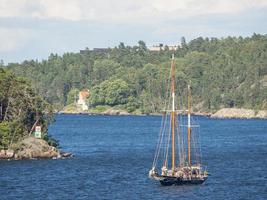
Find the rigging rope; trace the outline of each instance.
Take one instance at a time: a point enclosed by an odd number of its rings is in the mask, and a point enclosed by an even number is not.
[[[166,124],[166,114],[164,114],[162,118],[160,131],[159,133],[157,145],[154,157],[154,162],[153,160],[152,168],[154,168],[156,166],[158,159],[160,151],[160,147],[162,143],[162,140],[164,131]]]
[[[168,135],[168,139],[166,148],[165,163],[164,165],[167,169],[168,163],[168,156],[169,146],[170,140],[171,136],[170,138],[171,134],[171,120],[172,120],[170,116],[169,128]]]
[[[161,147],[164,137],[163,137],[165,132],[166,126],[166,122],[168,117],[167,116],[167,111],[166,113],[167,108],[167,104],[168,100],[167,99],[169,92],[170,80],[169,82],[171,75],[171,71],[170,71],[168,80],[166,77],[165,81],[166,80],[165,84],[166,88],[165,98],[164,105],[164,113],[162,117],[161,126],[159,134],[158,141],[156,146],[156,150],[154,156],[153,165],[152,163],[152,168],[155,168],[157,164],[160,152]],[[166,72],[166,76],[167,78],[167,73]]]

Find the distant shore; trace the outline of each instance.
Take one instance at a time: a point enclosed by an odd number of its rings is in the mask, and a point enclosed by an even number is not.
[[[267,119],[267,110],[258,110],[258,111],[250,109],[238,108],[223,108],[214,113],[204,112],[193,112],[192,115],[199,116],[212,117],[210,118],[230,119],[234,118],[241,119],[251,119],[255,118],[262,119]],[[82,110],[76,111],[65,111],[63,110],[58,112],[58,114],[77,114],[96,115],[100,115],[115,116],[113,115],[122,116],[130,116],[128,115],[135,116],[158,116],[162,114],[160,113],[144,113],[146,114],[140,113],[130,113],[124,110],[118,110],[111,108],[108,109],[102,112],[96,112],[80,111]]]

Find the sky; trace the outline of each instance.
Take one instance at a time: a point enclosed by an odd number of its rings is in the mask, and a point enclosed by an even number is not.
[[[10,62],[20,62],[31,59],[38,60],[46,59],[50,53],[57,53],[61,55],[66,52],[76,52],[87,47],[90,49],[104,47],[115,47],[122,41],[127,45],[135,45],[139,40],[143,40],[149,46],[155,45],[160,43],[172,45],[173,44],[179,44],[182,35],[189,41],[200,36],[205,37],[249,36],[254,33],[267,34],[267,0],[0,0],[0,59],[6,64]]]

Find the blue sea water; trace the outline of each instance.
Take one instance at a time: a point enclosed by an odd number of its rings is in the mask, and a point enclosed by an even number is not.
[[[210,200],[223,199],[267,199],[267,120],[224,120],[204,118],[198,118],[201,126],[201,138],[203,161],[208,167],[208,171],[212,174],[203,185],[187,186],[175,186],[165,187],[156,182],[149,179],[148,174],[152,164],[161,118],[153,116],[98,116],[76,115],[57,115],[55,123],[49,127],[50,134],[60,141],[62,150],[74,153],[75,157],[70,159],[60,160],[1,161],[0,162],[0,200],[23,199],[132,199],[178,199],[182,200],[189,199],[206,199]]]

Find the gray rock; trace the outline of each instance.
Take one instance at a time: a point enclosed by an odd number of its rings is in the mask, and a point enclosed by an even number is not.
[[[9,158],[13,158],[14,154],[14,150],[10,149],[6,150],[6,157]]]
[[[12,159],[14,156],[14,151],[11,149],[7,149],[9,150],[1,150],[0,153],[0,159]]]
[[[5,157],[5,152],[6,154],[5,150],[0,150],[0,159],[4,159]]]
[[[64,158],[71,157],[73,157],[73,154],[66,152],[62,153],[61,152],[61,156]]]
[[[255,111],[250,109],[236,108],[224,108],[222,109],[221,109],[212,115],[211,116],[211,117],[216,118],[242,118],[246,119],[251,118],[255,118]]]
[[[55,147],[49,146],[47,142],[46,141],[41,139],[37,139],[33,137],[28,137],[17,144],[17,146],[19,146],[15,153],[16,156],[14,157],[17,159],[24,159],[43,158],[50,158],[57,157],[59,153],[59,152]]]
[[[61,158],[72,157],[72,153],[61,153],[58,149],[54,147],[49,145],[45,140],[32,137],[28,137],[13,145],[13,149],[4,150],[0,150],[0,159],[13,159],[17,160],[26,159],[34,159],[41,158],[54,159]]]
[[[111,108],[103,112],[102,113],[102,114],[107,115],[129,115],[131,114],[125,111],[118,110]]]

